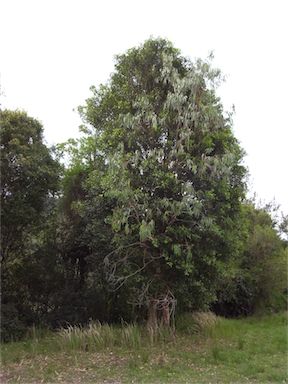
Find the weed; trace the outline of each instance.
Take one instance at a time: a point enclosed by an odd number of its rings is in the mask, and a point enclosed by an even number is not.
[[[236,345],[238,345],[238,349],[241,350],[245,349],[244,348],[244,345],[245,343],[243,338],[239,338],[238,340],[238,344]]]
[[[141,359],[143,364],[147,364],[150,360],[150,352],[146,349],[142,351],[141,354]]]
[[[222,356],[220,348],[216,345],[214,345],[211,350],[213,358],[215,361],[219,361],[223,360],[223,356]]]

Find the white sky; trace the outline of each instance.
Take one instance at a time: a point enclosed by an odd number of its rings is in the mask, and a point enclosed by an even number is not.
[[[72,109],[82,104],[89,95],[89,87],[105,82],[113,70],[113,57],[153,36],[168,38],[185,56],[205,58],[212,49],[215,55],[214,63],[227,75],[227,81],[219,91],[227,111],[235,104],[234,132],[247,153],[246,163],[249,167],[251,190],[267,202],[275,198],[284,212],[288,214],[288,189],[287,164],[288,126],[287,122],[288,102],[288,51],[288,1],[225,0],[180,0],[176,1],[164,0],[101,0],[0,0],[0,81],[2,92],[1,102],[2,108],[23,109],[43,123],[48,144],[57,143],[78,135],[79,117]]]

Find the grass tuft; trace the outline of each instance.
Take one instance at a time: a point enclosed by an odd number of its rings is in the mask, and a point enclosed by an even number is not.
[[[135,324],[130,324],[132,325],[127,325],[121,329],[121,345],[123,345],[129,348],[138,349],[141,347],[142,343],[142,338],[141,331],[139,326]]]
[[[214,313],[209,311],[207,312],[199,312],[187,313],[180,315],[176,322],[176,326],[177,330],[183,333],[192,335],[195,334],[203,334],[208,332],[218,323],[219,319]]]

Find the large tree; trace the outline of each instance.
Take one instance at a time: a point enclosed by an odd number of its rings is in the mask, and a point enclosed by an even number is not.
[[[169,322],[168,312],[173,310],[176,300],[184,306],[198,308],[210,302],[214,297],[216,284],[230,259],[236,256],[239,249],[238,227],[237,221],[245,187],[244,182],[245,170],[241,163],[243,153],[232,131],[230,116],[224,114],[222,105],[214,90],[221,77],[220,72],[211,68],[209,61],[198,60],[194,63],[183,57],[166,39],[147,40],[143,45],[117,57],[116,69],[107,85],[92,88],[93,95],[80,110],[85,123],[86,140],[82,139],[81,151],[74,157],[76,164],[83,149],[86,155],[82,163],[89,170],[85,186],[90,197],[79,207],[79,212],[89,212],[93,229],[93,222],[99,222],[99,216],[93,218],[93,198],[105,200],[105,207],[111,206],[102,222],[103,227],[110,226],[113,234],[109,252],[104,259],[107,277],[113,289],[125,288],[132,302],[139,305],[148,304],[150,321],[155,325],[157,308],[161,308],[165,321]],[[94,245],[94,255],[98,252]]]

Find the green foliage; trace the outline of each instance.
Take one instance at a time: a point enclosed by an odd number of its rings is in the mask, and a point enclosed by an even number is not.
[[[136,301],[141,297],[161,295],[170,290],[179,291],[181,286],[190,287],[185,305],[190,305],[196,293],[200,296],[198,301],[207,303],[212,300],[216,282],[223,267],[223,262],[238,252],[236,225],[244,192],[244,180],[245,170],[241,163],[243,153],[232,133],[230,117],[224,116],[221,103],[214,90],[221,77],[219,71],[211,68],[210,63],[199,60],[194,64],[185,58],[167,40],[147,40],[143,45],[117,57],[116,69],[107,85],[92,89],[93,95],[79,111],[87,125],[86,132],[87,143],[93,138],[95,144],[89,147],[91,161],[86,186],[88,195],[92,196],[84,202],[84,212],[93,210],[91,201],[100,198],[111,210],[104,215],[104,222],[112,228],[111,251],[105,259],[106,273],[114,290],[125,283]],[[133,280],[130,287],[127,279]],[[99,221],[91,216],[92,222]]]
[[[277,226],[266,211],[244,203],[246,170],[242,164],[243,151],[233,134],[231,114],[226,114],[216,92],[217,86],[221,81],[221,73],[212,67],[211,58],[191,62],[164,39],[151,39],[117,57],[115,70],[107,84],[91,88],[92,95],[79,110],[84,124],[81,128],[82,136],[58,145],[55,151],[48,149],[43,141],[43,129],[39,122],[20,111],[0,111],[1,139],[1,177],[2,229],[1,233],[2,279],[2,339],[6,341],[22,337],[27,327],[40,324],[54,328],[70,324],[64,336],[82,350],[93,345],[114,346],[120,341],[138,348],[142,342],[138,326],[128,325],[123,332],[108,326],[94,325],[84,329],[91,319],[111,323],[143,321],[148,315],[159,331],[151,336],[151,340],[165,340],[172,332],[166,326],[173,319],[176,302],[178,312],[208,311],[212,304],[217,312],[227,315],[247,314],[265,308],[280,310],[285,306],[287,243],[278,236],[287,234],[287,217]],[[186,319],[184,314],[182,322],[191,321],[200,333],[199,319]],[[62,157],[66,163],[64,171],[58,162]]]
[[[20,316],[17,309],[13,303],[3,303],[1,306],[1,342],[5,342],[21,339],[25,335],[26,331],[26,324],[19,318]]]
[[[1,154],[1,244],[2,304],[1,308],[3,318],[2,339],[6,340],[12,337],[17,338],[23,334],[23,327],[35,320],[35,310],[37,306],[33,301],[33,295],[41,296],[41,292],[45,286],[41,278],[40,270],[44,267],[47,274],[49,262],[43,267],[41,258],[34,258],[37,250],[43,241],[43,229],[48,216],[47,212],[53,209],[54,199],[53,195],[57,192],[60,170],[59,164],[54,160],[50,151],[43,142],[43,128],[38,121],[28,116],[25,112],[0,110]]]
[[[1,233],[2,255],[4,259],[8,257],[8,253],[19,248],[22,244],[24,233],[30,230],[40,222],[43,209],[48,195],[54,193],[57,189],[60,169],[58,165],[53,159],[49,150],[43,142],[43,129],[40,123],[36,120],[30,117],[24,112],[16,111],[0,110],[1,144],[1,223]]]
[[[285,293],[287,286],[287,263],[288,251],[286,243],[280,237],[276,229],[275,224],[270,215],[264,208],[256,208],[251,204],[247,204],[243,206],[244,219],[242,223],[245,227],[247,232],[243,250],[237,259],[235,264],[233,273],[222,281],[221,288],[218,294],[218,302],[213,308],[222,315],[246,315],[258,311],[268,310],[281,311],[287,307],[287,297]]]

